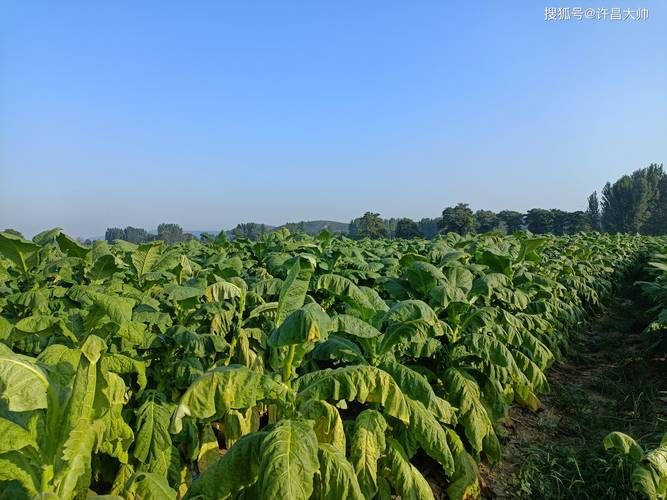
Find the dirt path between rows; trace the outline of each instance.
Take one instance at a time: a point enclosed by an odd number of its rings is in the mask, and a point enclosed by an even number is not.
[[[544,498],[609,499],[636,498],[631,491],[628,467],[619,466],[618,461],[603,449],[602,440],[607,433],[616,430],[629,434],[648,445],[656,443],[667,428],[667,364],[664,358],[649,354],[651,338],[641,333],[647,321],[646,310],[649,306],[629,279],[611,301],[607,308],[593,319],[591,325],[573,339],[566,359],[553,365],[547,375],[551,389],[550,393],[541,397],[542,408],[535,413],[520,407],[512,407],[502,427],[506,434],[503,440],[503,458],[499,464],[482,464],[483,493],[486,498]]]

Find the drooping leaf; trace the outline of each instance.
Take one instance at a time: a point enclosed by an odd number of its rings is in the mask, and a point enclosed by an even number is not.
[[[318,344],[311,353],[311,358],[317,360],[336,360],[359,364],[365,363],[364,356],[358,345],[351,340],[335,335],[330,335],[325,341]]]
[[[447,476],[451,476],[454,472],[454,460],[453,455],[448,445],[446,434],[440,423],[426,407],[419,401],[412,400],[408,398],[406,400],[410,409],[410,421],[408,428],[411,435],[425,452],[438,462],[443,468]]]
[[[611,432],[604,438],[603,443],[605,449],[613,448],[618,452],[624,455],[628,455],[634,460],[638,462],[642,459],[644,452],[640,445],[631,437],[621,432]]]
[[[390,477],[392,484],[402,499],[409,500],[434,500],[433,493],[428,483],[415,466],[410,463],[405,452],[399,443],[392,438],[388,438],[387,461],[391,471]]]
[[[468,374],[458,369],[450,368],[445,373],[444,378],[447,382],[448,392],[452,401],[459,407],[459,421],[464,427],[465,434],[473,448],[477,451],[482,451],[484,448],[484,441],[488,434],[494,433],[493,426],[488,414],[481,400],[481,395],[479,387],[475,380]]]
[[[386,447],[385,433],[387,429],[387,423],[379,412],[369,409],[362,412],[357,416],[350,446],[350,460],[359,483],[360,488],[365,498],[372,498],[377,491],[378,467],[378,462]]]
[[[409,410],[403,394],[400,388],[389,374],[375,367],[367,365],[353,365],[331,370],[323,370],[312,373],[297,380],[298,400],[321,399],[335,402],[342,400],[375,403],[382,405],[386,413],[404,422],[409,422]]]
[[[354,283],[349,279],[345,277],[333,274],[324,274],[318,278],[317,285],[317,289],[323,289],[328,291],[336,296],[343,298],[346,302],[359,311],[367,317],[373,314],[375,310],[367,295]]]
[[[392,360],[386,359],[381,362],[380,367],[391,375],[406,395],[415,400],[419,401],[439,420],[446,423],[455,423],[456,419],[455,410],[449,402],[437,396],[432,387],[424,375],[402,364]]]
[[[268,344],[275,347],[293,344],[302,344],[311,343],[317,340],[323,339],[327,334],[330,328],[331,320],[321,306],[315,303],[310,303],[290,313],[282,323],[271,334],[268,339]]]
[[[187,416],[198,419],[207,420],[220,417],[231,409],[242,409],[254,407],[259,401],[268,400],[279,400],[287,396],[288,390],[285,386],[267,376],[240,365],[232,365],[212,370],[199,377],[187,390],[181,398],[178,406],[172,417],[171,431],[178,434],[182,428],[182,419]]]
[[[346,441],[343,423],[338,410],[336,407],[322,400],[307,400],[299,408],[304,417],[314,421],[314,430],[317,436],[319,444],[325,443],[331,445],[344,454],[346,446]]]
[[[319,466],[319,475],[315,490],[315,497],[321,500],[338,500],[342,499],[361,500],[365,498],[361,490],[354,470],[350,462],[346,459],[343,451],[329,444],[325,443],[319,445],[318,454]]]
[[[456,470],[451,482],[447,489],[448,497],[453,500],[466,500],[472,498],[476,498],[480,496],[480,491],[478,475],[478,470],[476,462],[471,455],[462,449],[456,456]]]
[[[261,445],[260,480],[259,489],[261,497],[286,498],[297,500],[308,500],[313,492],[313,479],[315,472],[319,469],[317,437],[311,427],[305,422],[296,420],[281,420],[264,438]]]

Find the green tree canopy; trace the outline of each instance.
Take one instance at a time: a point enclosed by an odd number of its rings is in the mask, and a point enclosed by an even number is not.
[[[660,235],[667,234],[667,175],[663,175],[658,184],[657,191],[648,219],[643,228],[643,232],[647,234]]]
[[[651,216],[651,211],[656,209],[659,198],[659,184],[664,175],[662,165],[652,164],[645,168],[637,170],[630,175],[625,175],[612,184],[608,182],[605,186],[602,193],[602,216],[601,220],[603,230],[610,232],[634,233],[643,232],[644,226],[649,220]]]
[[[381,238],[387,236],[387,230],[384,223],[379,213],[367,212],[361,217],[353,220],[350,225],[350,236],[357,239],[366,238]]]
[[[591,219],[588,212],[581,211],[567,212],[566,219],[565,234],[572,234],[578,232],[586,231],[590,231],[594,229],[591,223]]]
[[[442,232],[454,232],[462,235],[475,232],[476,226],[476,221],[473,212],[466,203],[459,203],[454,207],[448,207],[443,210],[439,225]]]
[[[397,221],[395,236],[397,238],[401,238],[408,239],[415,238],[421,236],[421,233],[419,227],[416,222],[408,218],[402,218]]]
[[[553,233],[554,231],[554,213],[550,210],[535,208],[528,211],[525,219],[528,230],[536,234]]]
[[[123,229],[116,227],[106,229],[105,236],[105,240],[111,243],[116,240],[123,240],[138,244],[138,243],[142,243],[155,240],[155,236],[151,234],[143,228],[137,228],[130,226]]]
[[[240,223],[231,231],[235,238],[245,238],[253,241],[257,241],[261,239],[263,235],[271,231],[272,227],[271,229],[268,225],[251,222],[246,223]]]
[[[477,210],[474,215],[477,231],[480,233],[484,233],[496,230],[500,221],[498,215],[492,211],[488,210]]]
[[[438,234],[438,229],[439,218],[424,218],[419,221],[418,225],[421,235],[425,238],[430,239],[434,237]]]
[[[150,241],[154,241],[155,237],[143,228],[137,228],[129,226],[124,229],[124,240],[134,243],[142,243]]]
[[[504,224],[506,228],[507,234],[512,234],[518,231],[522,228],[524,220],[524,215],[520,212],[508,210],[504,210],[498,213],[498,217]]]
[[[160,223],[157,229],[158,235],[158,239],[165,241],[165,243],[169,244],[184,240],[184,235],[182,227],[180,225],[171,223]]]
[[[105,240],[110,243],[116,240],[120,240],[124,239],[124,232],[122,228],[115,227],[111,228],[107,228],[105,234]]]
[[[592,229],[598,231],[600,230],[600,212],[599,203],[596,190],[588,196],[588,208],[586,214],[589,220],[589,224]]]

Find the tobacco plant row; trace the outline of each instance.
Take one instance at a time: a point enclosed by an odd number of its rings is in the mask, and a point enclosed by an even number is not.
[[[569,337],[586,323],[588,314],[603,301],[625,269],[641,257],[647,240],[641,237],[598,235],[535,238],[529,234],[460,236],[452,234],[432,240],[353,241],[324,233],[315,238],[276,231],[257,243],[244,240],[135,245],[122,241],[82,246],[56,228],[27,241],[2,232],[0,238],[0,498],[80,498],[89,497],[223,499],[231,498],[342,499],[434,498],[431,484],[445,484],[450,499],[475,498],[479,493],[477,462],[501,458],[499,421],[513,402],[536,410],[540,395],[549,391],[545,370],[566,351]]]

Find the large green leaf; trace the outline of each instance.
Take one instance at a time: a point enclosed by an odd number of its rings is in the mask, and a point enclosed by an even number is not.
[[[290,313],[284,321],[271,334],[268,339],[269,345],[276,347],[294,344],[312,343],[318,340],[325,338],[330,328],[331,320],[321,306],[315,303],[310,303]]]
[[[132,254],[131,259],[134,267],[140,280],[147,274],[153,271],[159,261],[160,261],[163,242],[153,242],[140,245]]]
[[[0,436],[3,436],[0,440],[0,454],[6,453],[10,451],[18,451],[26,447],[31,447],[37,450],[38,448],[37,442],[31,433],[23,427],[16,423],[7,419],[0,417]]]
[[[409,354],[413,357],[430,357],[433,351],[439,347],[440,342],[434,339],[435,335],[442,334],[442,329],[434,329],[432,325],[423,320],[409,320],[401,322],[393,322],[387,328],[377,347],[377,353],[381,355],[389,353],[396,347],[404,350],[405,354]]]
[[[262,498],[281,498],[297,500],[308,500],[313,492],[313,478],[315,473],[319,468],[317,438],[313,430],[306,422],[295,420],[281,420],[266,436],[262,442],[260,452],[261,456],[260,469],[260,493]]]
[[[425,295],[429,293],[432,288],[445,282],[446,278],[442,271],[434,265],[427,262],[419,261],[415,261],[403,271],[406,278],[414,289]]]
[[[7,404],[9,410],[17,412],[27,411],[47,408],[47,394],[49,383],[46,375],[42,369],[36,364],[34,359],[26,356],[15,354],[5,347],[0,345],[0,396]]]
[[[420,402],[438,419],[446,423],[456,423],[455,410],[449,402],[437,396],[432,387],[424,375],[402,364],[386,358],[379,367],[388,372],[401,388],[404,393],[411,398]]]
[[[385,450],[386,446],[385,434],[387,430],[387,424],[383,416],[375,410],[365,410],[357,416],[350,446],[350,460],[365,498],[372,498],[377,491],[378,467],[378,462]]]
[[[320,443],[330,444],[344,454],[346,447],[346,439],[342,421],[338,409],[325,401],[319,400],[308,400],[301,405],[299,409],[304,417],[314,421],[314,430]]]
[[[134,498],[144,500],[176,500],[177,494],[168,484],[166,477],[154,473],[140,472],[135,474],[126,486],[125,493],[125,498]]]
[[[85,258],[91,250],[90,248],[83,246],[63,233],[59,233],[56,237],[56,240],[61,251],[70,257],[81,258]]]
[[[387,311],[383,317],[383,323],[386,324],[416,320],[422,320],[435,328],[440,328],[440,322],[438,316],[428,304],[420,300],[409,299],[397,302]]]
[[[134,307],[135,301],[129,298],[113,296],[97,292],[91,294],[91,297],[95,306],[99,307],[113,321],[119,324],[131,321],[132,317],[132,308]]]
[[[521,247],[519,253],[518,260],[519,262],[524,261],[539,262],[540,258],[538,251],[544,244],[548,240],[545,238],[525,238],[521,240]]]
[[[448,476],[452,475],[454,471],[454,460],[452,452],[449,447],[445,430],[431,412],[419,401],[412,400],[408,398],[407,400],[410,411],[410,422],[408,427],[411,436],[427,454],[440,463]]]
[[[325,443],[319,445],[318,456],[320,466],[318,479],[316,483],[315,496],[318,500],[339,500],[343,499],[358,500],[362,500],[365,498],[360,488],[354,469],[341,450]]]
[[[361,338],[374,338],[383,334],[376,328],[365,321],[356,317],[344,314],[340,314],[334,318],[333,323],[332,330],[336,332],[341,332]]]
[[[276,320],[276,324],[280,325],[289,314],[303,306],[306,294],[308,290],[310,279],[314,269],[313,261],[305,258],[298,257],[290,269],[286,279],[282,285],[280,291]]]
[[[81,489],[90,483],[91,465],[91,457],[96,447],[102,438],[104,430],[104,423],[100,420],[94,420],[90,426],[85,418],[83,422],[71,431],[67,440],[64,444],[62,458],[64,462],[56,476],[57,491],[60,498],[71,498],[75,492]]]
[[[40,247],[35,244],[15,235],[8,233],[0,232],[0,252],[16,266],[23,274],[27,273],[29,269],[35,265],[37,258],[37,253]]]
[[[349,279],[340,275],[330,274],[324,274],[318,278],[317,284],[317,288],[325,290],[343,299],[354,308],[358,310],[366,317],[374,314],[375,310],[367,295],[354,283]]]
[[[135,437],[131,427],[126,423],[122,413],[126,402],[126,385],[122,378],[115,373],[102,371],[102,378],[106,384],[101,388],[102,396],[98,396],[96,403],[103,413],[102,418],[104,428],[101,442],[97,448],[99,452],[116,458],[122,463],[128,463],[128,450]]]
[[[155,469],[155,462],[164,462],[167,451],[171,450],[172,443],[169,428],[170,421],[173,408],[167,404],[152,398],[146,400],[136,411],[137,420],[135,426],[136,434],[133,453],[134,457],[142,463],[149,465],[151,469]],[[166,472],[166,464],[163,464]]]
[[[392,438],[388,438],[387,461],[391,471],[391,475],[390,479],[392,484],[402,500],[434,500],[433,493],[428,483],[415,466],[411,464],[405,452],[399,443]]]
[[[94,451],[102,441],[105,430],[105,422],[100,418],[104,412],[109,410],[108,392],[106,396],[101,390],[104,380],[98,380],[98,363],[107,348],[102,339],[94,335],[89,335],[80,348],[81,354],[72,385],[67,399],[50,400],[47,418],[47,433],[41,447],[46,456],[53,454],[55,458],[54,473],[54,482],[58,495],[68,499],[76,492],[91,482],[91,458]]]
[[[482,451],[484,448],[484,441],[487,436],[492,435],[495,437],[492,422],[484,405],[481,400],[481,393],[478,385],[473,377],[460,370],[450,368],[445,373],[444,378],[447,383],[448,392],[452,401],[459,407],[459,421],[464,427],[465,434],[473,448],[477,451]]]

